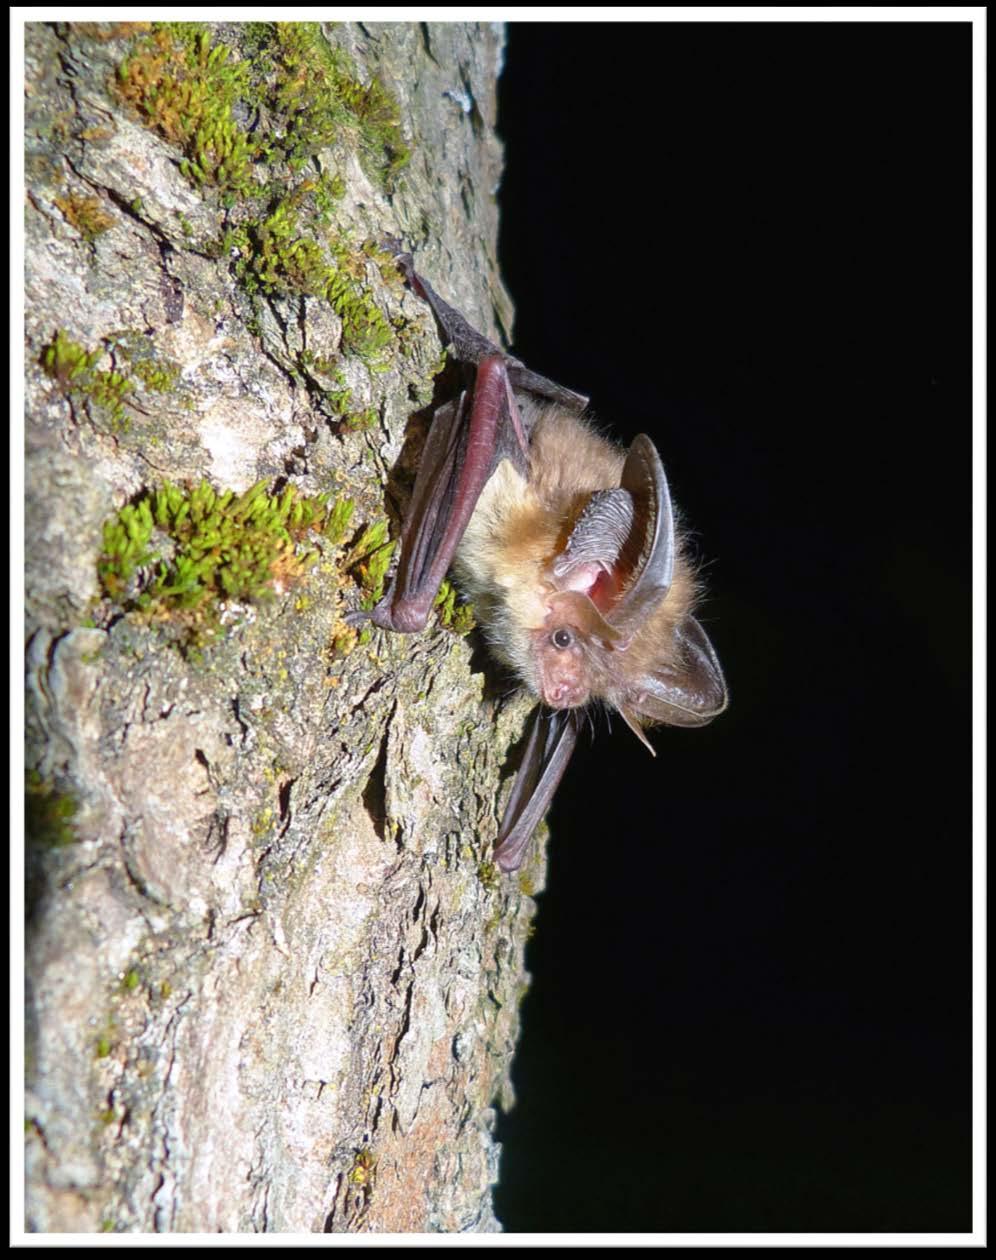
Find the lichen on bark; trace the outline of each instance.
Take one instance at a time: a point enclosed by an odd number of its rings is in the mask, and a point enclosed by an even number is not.
[[[498,1173],[492,1105],[505,1090],[525,978],[522,950],[543,870],[539,852],[526,881],[497,879],[489,860],[507,754],[526,713],[469,640],[437,625],[421,636],[350,636],[341,614],[364,597],[357,543],[372,521],[397,523],[422,429],[411,417],[428,403],[442,348],[430,313],[398,281],[379,243],[399,236],[480,327],[508,330],[509,308],[494,262],[501,151],[493,131],[502,31],[469,24],[26,24],[26,411],[27,871],[26,1228],[35,1231],[494,1231],[489,1191]],[[261,481],[272,514],[282,494],[356,504],[347,535],[287,532],[265,593],[254,585],[226,598],[223,564],[210,614],[195,583],[204,548],[173,570],[195,486],[208,484],[222,509],[250,514],[247,491]],[[107,555],[168,484],[176,493],[107,586]],[[140,598],[154,577],[174,601]],[[197,546],[211,547],[210,495]]]

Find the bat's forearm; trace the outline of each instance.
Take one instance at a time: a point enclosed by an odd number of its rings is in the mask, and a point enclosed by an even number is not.
[[[434,600],[472,516],[480,495],[502,453],[504,432],[511,426],[524,443],[516,405],[510,390],[503,355],[494,352],[479,362],[472,396],[466,393],[437,411],[423,454],[402,536],[401,557],[392,587],[374,611],[373,620],[379,627],[416,633],[424,628]]]

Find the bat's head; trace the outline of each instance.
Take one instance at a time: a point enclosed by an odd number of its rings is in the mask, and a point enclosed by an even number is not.
[[[659,723],[678,726],[704,726],[727,707],[727,690],[721,667],[706,633],[690,611],[694,583],[682,565],[667,597],[625,630],[611,624],[586,592],[563,592],[548,600],[549,613],[543,628],[534,632],[534,656],[541,700],[553,710],[579,707],[596,698],[615,708],[644,743],[643,725]]]
[[[542,700],[553,709],[577,707],[597,697],[615,708],[649,749],[641,727],[649,723],[688,726],[705,725],[727,705],[726,685],[716,656],[703,629],[690,613],[696,588],[677,543],[668,486],[657,450],[643,434],[634,440],[623,466],[619,488],[595,493],[580,513],[565,548],[552,567],[553,590],[546,602],[547,616],[542,628],[534,632],[534,655]]]
[[[542,628],[533,632],[533,645],[541,698],[551,709],[581,707],[599,693],[610,653],[621,646],[622,633],[605,620],[587,589],[570,589],[553,593],[547,601],[548,614]]]

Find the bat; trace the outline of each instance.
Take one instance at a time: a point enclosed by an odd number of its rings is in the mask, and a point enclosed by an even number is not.
[[[667,480],[658,452],[647,435],[638,435],[626,452],[596,434],[584,419],[588,399],[536,374],[478,332],[416,272],[410,254],[398,252],[398,265],[410,289],[430,305],[449,348],[448,360],[458,378],[433,414],[402,529],[397,569],[390,587],[370,615],[378,627],[407,633],[423,630],[442,580],[451,566],[495,655],[509,667],[540,702],[497,838],[493,859],[506,873],[520,867],[534,829],[547,810],[576,743],[582,706],[600,700],[615,710],[652,753],[645,725],[703,726],[727,707],[727,688],[715,651],[693,611],[699,588],[676,526]]]

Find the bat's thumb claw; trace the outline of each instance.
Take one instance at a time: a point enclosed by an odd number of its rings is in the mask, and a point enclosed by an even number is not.
[[[387,236],[382,239],[381,244],[383,249],[393,255],[406,280],[408,279],[414,267],[412,255],[400,237]]]

